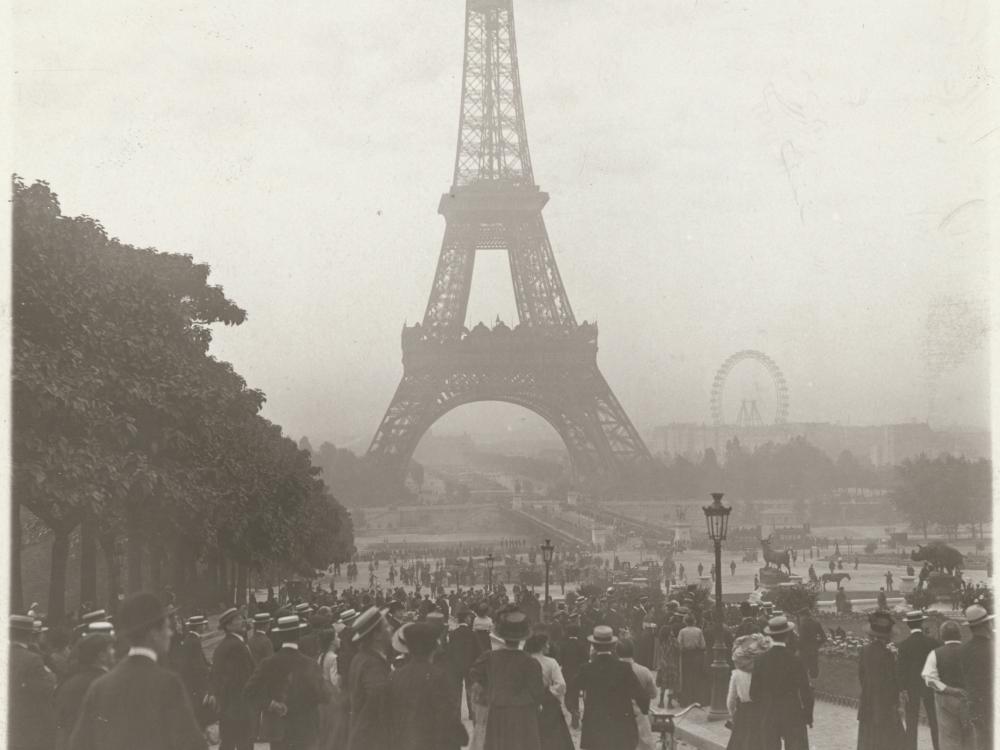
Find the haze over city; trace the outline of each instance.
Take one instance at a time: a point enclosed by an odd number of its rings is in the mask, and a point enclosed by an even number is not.
[[[940,425],[988,425],[986,156],[998,148],[1000,134],[987,119],[984,4],[890,2],[856,7],[768,4],[748,10],[714,3],[547,1],[518,5],[518,43],[528,136],[536,181],[552,197],[543,214],[576,319],[599,322],[601,370],[641,432],[674,421],[707,422],[711,379],[724,358],[741,349],[760,349],[777,361],[789,383],[792,420],[870,424],[927,420]],[[214,351],[269,396],[265,414],[293,434],[320,440],[356,436],[364,450],[401,376],[399,329],[422,318],[445,226],[435,207],[451,182],[461,78],[463,3],[299,3],[290,8],[225,1],[206,5],[133,7],[107,1],[66,7],[18,4],[15,170],[27,180],[46,179],[60,195],[64,213],[99,216],[110,234],[130,243],[190,254],[213,267],[211,279],[250,313],[244,326],[216,330]],[[517,322],[505,256],[479,253],[467,323]],[[513,407],[463,407],[434,429],[501,432],[520,423]],[[931,402],[929,353],[946,361]],[[523,409],[519,419],[543,424]]]

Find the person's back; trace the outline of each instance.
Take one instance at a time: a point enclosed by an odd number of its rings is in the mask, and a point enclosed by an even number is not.
[[[8,676],[8,743],[11,750],[51,747],[54,736],[54,730],[52,698],[56,683],[55,677],[45,665],[42,656],[29,648],[27,644],[15,641],[15,621],[23,619],[21,624],[27,636],[33,630],[33,619],[13,614],[11,618],[11,641],[9,649]]]
[[[787,750],[805,750],[808,746],[806,727],[813,724],[813,695],[805,668],[800,658],[789,650],[784,641],[792,631],[792,627],[784,616],[770,619],[763,633],[773,638],[774,646],[760,657],[754,668],[750,691],[751,701],[760,705],[765,739],[769,746],[779,747],[783,738]]]
[[[618,659],[611,651],[596,653],[592,660],[581,668],[578,679],[580,688],[585,693],[580,747],[584,750],[617,750],[621,748],[634,748],[638,741],[638,732],[634,717],[633,700],[643,713],[648,711],[649,697],[644,691],[631,665]]]

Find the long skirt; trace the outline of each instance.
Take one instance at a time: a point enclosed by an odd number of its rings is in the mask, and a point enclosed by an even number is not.
[[[338,687],[333,687],[331,696],[319,706],[319,716],[320,720],[318,750],[337,750],[346,746],[348,715],[346,696]]]
[[[941,693],[935,693],[935,703],[938,725],[939,750],[974,750],[975,746],[973,730],[970,722],[963,722],[962,698]]]
[[[705,651],[700,648],[680,651],[680,693],[679,700],[682,705],[687,705],[697,702],[701,702],[704,682],[704,667]]]
[[[539,738],[541,750],[574,750],[574,745],[567,726],[561,703],[555,696],[548,694],[538,715],[538,724]]]
[[[905,743],[905,734],[902,723],[895,711],[879,718],[859,720],[859,725],[857,750],[903,750]]]
[[[538,711],[534,705],[516,706],[491,705],[486,723],[484,750],[541,750],[540,744]]]
[[[764,746],[761,730],[761,714],[756,704],[752,702],[740,702],[732,721],[733,725],[732,732],[726,750],[763,750]]]
[[[473,701],[474,723],[473,736],[468,750],[484,750],[485,745],[486,729],[488,721],[489,711],[489,707]]]
[[[658,642],[656,649],[656,681],[657,687],[677,692],[680,684],[679,673],[680,669],[679,662],[679,647],[674,644],[667,648]]]

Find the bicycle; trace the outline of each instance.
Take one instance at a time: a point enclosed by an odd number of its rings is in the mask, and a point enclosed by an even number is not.
[[[656,734],[660,734],[660,746],[661,750],[676,750],[675,727],[675,720],[678,720],[691,710],[695,708],[701,709],[703,707],[698,703],[693,703],[679,713],[658,712],[650,708],[650,717],[651,731]]]

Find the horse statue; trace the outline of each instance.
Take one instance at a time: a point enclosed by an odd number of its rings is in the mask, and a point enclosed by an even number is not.
[[[961,575],[964,561],[964,556],[956,549],[941,542],[932,542],[926,545],[918,545],[918,549],[911,552],[911,560],[916,561],[925,561],[929,563],[932,570],[945,572],[950,576]]]
[[[850,580],[851,578],[850,573],[841,572],[836,573],[825,573],[821,576],[820,581],[822,584],[824,592],[826,589],[826,585],[831,582],[835,584],[838,588],[844,579]]]
[[[765,568],[769,568],[773,562],[778,571],[783,566],[787,568],[789,576],[791,575],[790,558],[790,554],[788,550],[781,552],[775,552],[771,547],[771,535],[761,541],[762,552],[765,563]]]

